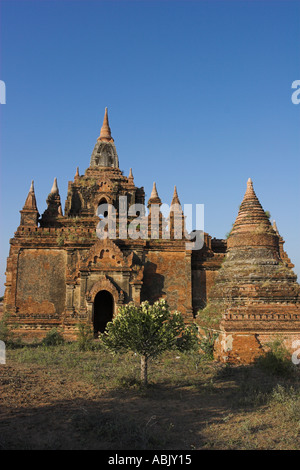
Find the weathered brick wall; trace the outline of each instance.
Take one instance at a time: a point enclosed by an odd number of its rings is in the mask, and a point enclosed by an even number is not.
[[[210,234],[204,233],[204,240],[205,244],[201,250],[194,250],[192,253],[192,283],[193,311],[196,316],[199,310],[205,308],[209,298],[209,293],[215,282],[216,277],[225,257],[226,251],[226,240],[217,239],[215,238],[211,239]]]
[[[172,310],[178,310],[188,318],[192,318],[192,298],[191,275],[191,266],[190,257],[183,251],[149,251],[146,256],[144,272],[143,285],[141,295],[141,299],[153,302],[161,298],[166,298]]]
[[[214,266],[210,270],[206,265],[206,268],[198,268],[192,270],[192,286],[193,304],[193,308],[194,314],[197,314],[198,310],[205,308],[209,298],[209,293],[215,282],[218,271]],[[207,266],[210,263],[206,263]]]
[[[16,296],[16,304],[19,313],[32,314],[60,314],[64,311],[66,290],[65,283],[66,261],[66,256],[64,250],[57,250],[53,249],[49,250],[39,249],[25,249],[20,252],[18,260],[17,289]]]
[[[292,355],[297,352],[298,354],[300,337],[299,331],[288,332],[279,330],[277,332],[275,328],[273,332],[266,333],[262,334],[258,333],[245,332],[223,333],[219,336],[215,344],[215,349],[214,354],[216,359],[222,362],[228,363],[251,364],[262,354],[270,349],[270,344],[276,340],[280,340],[290,354],[292,361]]]

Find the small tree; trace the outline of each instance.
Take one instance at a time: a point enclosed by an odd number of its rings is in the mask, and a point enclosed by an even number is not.
[[[157,357],[165,351],[174,349],[178,349],[182,351],[191,349],[196,346],[197,340],[197,329],[196,325],[186,326],[180,313],[174,312],[172,315],[165,300],[161,300],[151,305],[147,302],[143,302],[140,306],[136,306],[129,304],[120,308],[117,316],[113,321],[107,324],[106,334],[102,338],[104,345],[114,352],[124,352],[130,350],[141,356],[141,380],[145,386],[148,382],[148,359]]]

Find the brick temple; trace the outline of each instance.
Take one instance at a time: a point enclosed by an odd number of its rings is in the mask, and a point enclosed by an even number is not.
[[[270,337],[283,334],[288,347],[300,336],[299,286],[292,264],[283,248],[284,241],[263,210],[256,196],[250,180],[234,226],[227,240],[213,238],[205,232],[202,249],[191,249],[187,241],[191,234],[186,234],[185,223],[176,185],[167,220],[159,210],[156,234],[151,232],[151,223],[162,203],[154,182],[150,198],[146,202],[144,188],[135,186],[132,169],[126,177],[119,167],[119,159],[109,124],[106,108],[102,128],[91,155],[90,164],[82,176],[77,168],[73,181],[68,182],[68,192],[63,211],[56,177],[47,199],[47,208],[41,216],[38,211],[33,181],[21,212],[20,224],[10,242],[10,253],[7,261],[4,308],[10,322],[17,326],[15,332],[26,339],[43,338],[52,327],[61,328],[66,339],[74,339],[78,323],[85,322],[92,325],[96,335],[104,331],[106,325],[117,313],[119,306],[132,302],[136,304],[146,300],[151,303],[165,297],[171,309],[180,311],[188,324],[199,318],[204,307],[217,306],[222,312],[221,331],[217,344],[216,355],[221,361],[249,362],[260,352]],[[139,204],[148,208],[148,214],[144,218],[148,236],[131,238],[121,236],[121,225],[116,224],[115,237],[99,238],[97,231],[99,220],[107,215],[98,210],[106,204],[115,207],[117,220],[121,211],[120,200],[128,205]],[[134,216],[128,215],[127,225],[134,221]],[[178,236],[178,227],[183,229],[182,236]]]

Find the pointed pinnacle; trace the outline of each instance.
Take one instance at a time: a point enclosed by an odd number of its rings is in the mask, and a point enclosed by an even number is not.
[[[150,197],[148,201],[148,207],[152,204],[157,204],[161,205],[161,199],[159,198],[156,186],[156,184],[154,181],[152,191]]]
[[[156,184],[154,181],[152,191],[150,197],[150,199],[155,198],[159,197],[158,196],[156,185]]]
[[[33,180],[32,180],[30,188],[24,205],[23,209],[37,210],[37,206],[36,201],[34,189],[34,184]]]
[[[129,174],[128,178],[133,179],[133,177],[132,168],[130,168]]]
[[[78,177],[79,177],[79,167],[77,167],[76,170],[75,178]]]
[[[98,140],[104,141],[108,142],[113,141],[111,134],[111,130],[109,126],[108,115],[108,111],[106,106],[105,111],[103,123]]]
[[[250,177],[247,181],[247,186],[244,198],[254,198],[258,200],[254,190],[253,183],[251,178]]]
[[[174,191],[172,200],[171,205],[177,204],[180,205],[180,201],[178,196],[176,184],[174,187]]]
[[[236,230],[243,230],[247,227],[253,231],[253,227],[260,227],[260,231],[264,226],[267,231],[270,226],[270,222],[255,192],[251,178],[249,178],[247,182],[247,186],[245,194],[241,204],[239,208],[239,211],[232,230],[231,234],[235,233]]]
[[[54,182],[51,190],[51,194],[57,194],[59,193],[57,183],[57,178],[54,178]]]
[[[277,227],[276,222],[277,221],[273,220],[273,224],[272,225],[274,230],[278,235],[279,233],[278,228]]]

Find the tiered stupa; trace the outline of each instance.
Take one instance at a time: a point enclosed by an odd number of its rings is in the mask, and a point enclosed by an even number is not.
[[[283,240],[272,226],[255,193],[251,179],[249,178],[245,195],[239,210],[237,217],[227,241],[227,255],[217,277],[216,282],[210,293],[208,308],[212,311],[222,312],[221,333],[217,342],[216,353],[217,358],[227,362],[250,362],[266,348],[266,344],[278,337],[282,338],[288,348],[292,349],[293,340],[299,339],[300,317],[300,298],[297,277],[291,269],[292,265],[283,249]]]

